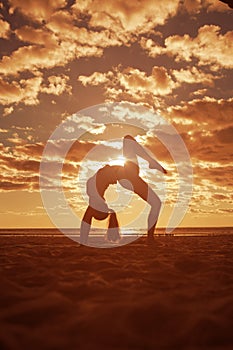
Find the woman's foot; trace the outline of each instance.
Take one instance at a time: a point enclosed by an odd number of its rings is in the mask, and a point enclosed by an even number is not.
[[[152,169],[156,169],[164,173],[165,174],[167,174],[167,172],[156,160],[152,159],[149,163],[149,168]]]
[[[148,234],[147,238],[146,239],[146,243],[147,245],[151,245],[155,243],[154,235]]]

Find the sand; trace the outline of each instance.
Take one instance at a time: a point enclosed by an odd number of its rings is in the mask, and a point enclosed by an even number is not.
[[[147,247],[142,238],[129,245],[112,249],[82,248],[67,238],[0,237],[1,244],[0,349],[135,349],[233,349],[233,236],[215,237],[156,237],[156,244],[152,247]]]

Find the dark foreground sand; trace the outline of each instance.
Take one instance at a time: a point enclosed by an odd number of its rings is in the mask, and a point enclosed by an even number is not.
[[[28,238],[0,237],[1,245],[0,349],[11,349],[124,349],[233,349],[233,237],[156,237],[156,247],[147,247],[142,238],[130,245],[112,249],[81,248],[67,238]]]

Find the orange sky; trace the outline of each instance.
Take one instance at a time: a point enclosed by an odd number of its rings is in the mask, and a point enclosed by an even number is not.
[[[0,2],[0,46],[1,50],[0,71],[0,168],[0,227],[49,227],[53,226],[43,207],[38,186],[40,160],[46,142],[53,131],[63,120],[84,108],[104,102],[128,102],[144,105],[162,116],[177,129],[185,142],[193,163],[194,181],[193,194],[189,210],[180,226],[232,226],[233,195],[232,190],[233,90],[232,62],[233,42],[233,11],[224,1],[210,0],[163,0],[124,1],[120,0],[32,0],[10,0]],[[69,202],[80,218],[86,205],[79,195],[76,184],[80,161],[94,145],[106,137],[106,131],[100,129],[96,134],[74,145],[67,156],[63,177],[64,189]],[[166,226],[168,217],[174,205],[177,173],[173,161],[166,148],[149,133],[141,134],[141,140],[170,172],[166,178],[168,191],[165,208],[160,218],[159,226]],[[83,130],[101,125],[100,121],[83,118],[82,123]],[[127,216],[132,217],[142,204],[135,198]],[[156,176],[145,171],[146,175],[156,190]],[[122,130],[138,135],[137,130]],[[110,136],[115,136],[112,129]],[[125,221],[123,213],[120,218]]]

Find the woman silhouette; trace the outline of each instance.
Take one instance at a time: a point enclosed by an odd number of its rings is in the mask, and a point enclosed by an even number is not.
[[[147,238],[150,243],[154,240],[154,233],[161,206],[161,202],[159,198],[151,188],[139,175],[139,167],[137,157],[138,156],[148,161],[150,169],[156,169],[166,174],[167,172],[132,136],[128,135],[123,138],[123,155],[126,160],[124,166],[113,166],[107,165],[97,171],[98,172],[87,181],[87,193],[89,197],[89,205],[82,220],[80,231],[80,243],[85,245],[87,242],[93,216],[96,220],[103,220],[109,217],[107,237],[109,241],[116,241],[120,239],[119,226],[116,214],[113,210],[109,208],[104,198],[104,193],[110,184],[116,184],[118,182],[125,188],[137,194],[151,206],[148,218],[148,225]]]

